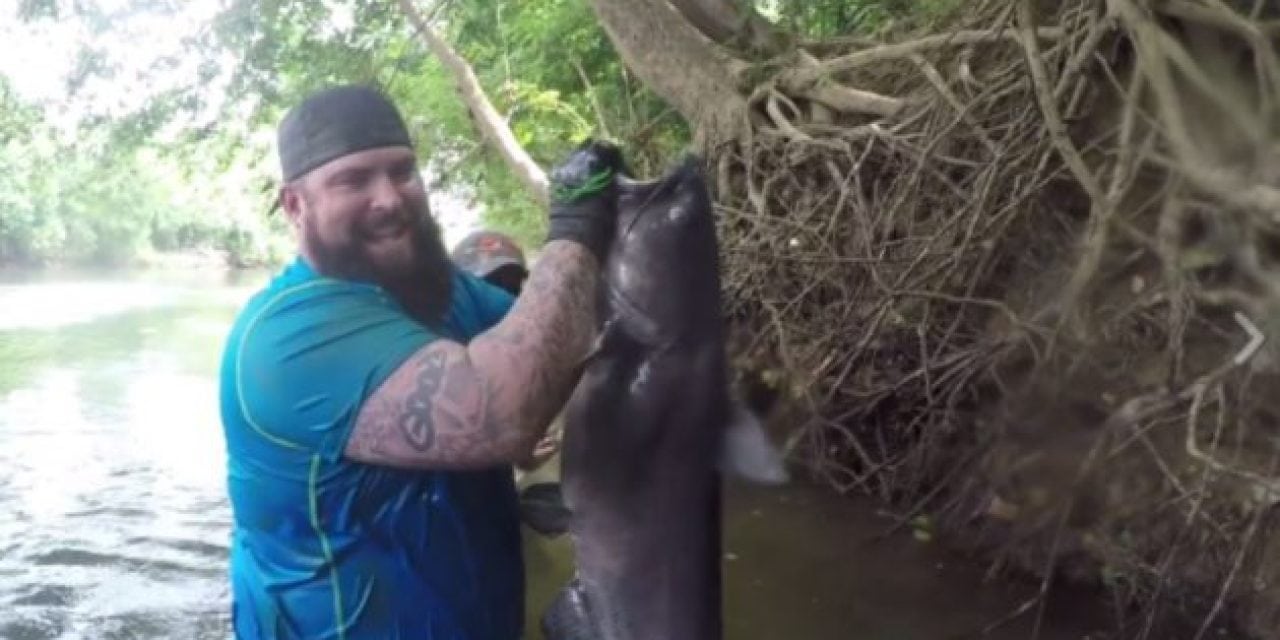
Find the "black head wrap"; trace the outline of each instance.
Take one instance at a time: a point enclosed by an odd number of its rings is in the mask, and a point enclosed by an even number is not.
[[[344,155],[374,148],[393,146],[412,146],[408,132],[397,109],[383,94],[372,88],[361,86],[340,86],[315,93],[289,111],[281,121],[278,131],[278,149],[283,177],[286,182],[296,179],[317,167]]]

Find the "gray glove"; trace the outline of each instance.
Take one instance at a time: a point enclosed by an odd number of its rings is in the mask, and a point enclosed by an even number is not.
[[[620,149],[612,144],[588,139],[550,172],[550,206],[547,242],[564,239],[578,242],[593,252],[596,257],[603,262],[611,243],[617,217],[615,177],[626,173]]]

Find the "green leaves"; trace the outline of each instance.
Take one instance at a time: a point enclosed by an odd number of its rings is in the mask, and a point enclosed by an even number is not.
[[[58,131],[44,121],[38,108],[21,103],[0,80],[0,263],[72,263],[117,264],[130,262],[154,250],[178,250],[204,247],[265,254],[280,230],[261,218],[263,195],[252,191],[253,172],[244,170],[262,157],[243,150],[235,160],[242,170],[229,172],[217,168],[210,142],[193,143],[187,155],[166,155],[147,142],[141,133],[129,133],[131,127],[150,130],[168,121],[161,112],[134,122],[104,122],[98,126],[82,127],[74,137],[60,141]],[[240,229],[251,238],[233,246],[228,230]],[[166,110],[157,102],[157,112]]]
[[[781,25],[793,32],[809,39],[817,39],[856,35],[869,35],[898,23],[926,24],[944,17],[962,6],[964,0],[769,0],[756,3],[763,13],[777,19]]]
[[[540,243],[545,215],[480,138],[449,77],[417,39],[396,2],[384,0],[228,0],[208,25],[183,40],[181,49],[146,64],[158,78],[185,68],[185,82],[155,90],[143,107],[126,112],[89,111],[73,151],[122,156],[155,148],[158,162],[169,167],[153,179],[178,191],[213,181],[225,171],[247,172],[234,194],[220,192],[221,201],[260,217],[273,193],[248,189],[275,180],[272,133],[284,110],[315,89],[335,83],[358,82],[382,87],[400,104],[425,166],[432,168],[437,188],[459,187],[473,194],[488,223],[534,244]],[[537,162],[549,167],[585,137],[606,132],[627,144],[628,160],[641,172],[657,170],[689,138],[683,126],[663,104],[626,73],[587,4],[578,0],[472,0],[444,3],[434,24],[471,64],[493,103],[507,118],[515,136]],[[166,0],[23,0],[19,11],[29,21],[76,20],[90,33],[140,13],[180,11],[182,4]],[[92,89],[120,73],[118,57],[90,42],[82,48],[67,86],[68,96],[85,86],[84,100],[92,102]],[[184,213],[160,216],[150,223],[155,245],[174,246],[179,236],[209,236],[185,223],[211,199],[202,198],[176,205]],[[22,114],[6,110],[0,117],[0,139],[28,130],[27,121],[6,123]],[[50,254],[63,236],[51,229],[38,254]],[[226,91],[211,95],[206,86],[226,78]],[[257,229],[262,224],[239,219],[239,227]],[[124,7],[114,15],[102,10],[107,5]],[[114,162],[124,173],[129,162]]]
[[[865,34],[877,30],[891,19],[892,14],[886,3],[878,0],[779,0],[777,4],[783,21],[792,31],[814,38],[821,38],[860,33]]]
[[[24,21],[29,21],[41,19],[56,18],[58,15],[58,5],[56,0],[19,0],[16,15],[20,19]]]
[[[471,194],[489,224],[536,246],[542,238],[545,213],[481,139],[450,78],[419,41],[394,0],[227,0],[209,22],[182,39],[180,48],[143,63],[145,83],[122,71],[122,57],[92,37],[82,43],[67,83],[68,99],[83,88],[81,100],[96,108],[94,88],[137,81],[148,102],[126,111],[89,108],[74,140],[57,141],[40,110],[22,103],[0,82],[0,259],[47,260],[89,256],[110,259],[135,251],[209,245],[256,253],[279,246],[283,233],[279,217],[263,217],[275,194],[274,129],[284,110],[315,89],[337,83],[361,82],[385,89],[399,103],[435,188],[457,187]],[[577,0],[472,0],[435,3],[419,0],[418,7],[439,6],[434,25],[467,61],[522,146],[543,166],[551,166],[588,135],[619,140],[631,167],[641,176],[657,174],[690,141],[690,132],[681,118],[626,71],[587,3]],[[809,38],[873,31],[906,15],[918,16],[954,9],[960,0],[772,0],[754,3],[786,29]],[[83,32],[118,40],[150,19],[184,16],[191,4],[171,0],[19,0],[15,14],[32,25],[75,20]]]
[[[29,105],[22,103],[5,77],[0,76],[0,145],[5,145],[18,139],[27,139],[31,136],[33,127],[42,120],[42,115],[39,110]]]
[[[518,141],[544,168],[559,160],[584,138],[606,134],[623,142],[629,161],[641,173],[654,172],[688,141],[688,133],[678,118],[666,117],[667,107],[626,72],[587,3],[576,0],[473,0],[451,5],[443,17],[448,39],[473,67],[496,107],[505,114]],[[474,186],[487,224],[507,231],[535,246],[542,241],[545,212],[533,205],[517,181],[498,177],[502,170],[487,150],[458,171],[458,179]],[[449,130],[449,134],[462,139],[475,139],[469,125],[465,128]]]

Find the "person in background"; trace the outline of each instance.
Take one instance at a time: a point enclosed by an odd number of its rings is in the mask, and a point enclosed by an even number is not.
[[[529,273],[524,252],[513,239],[502,233],[489,230],[480,230],[471,233],[457,244],[451,254],[453,262],[467,272],[505,290],[513,296],[518,296]]]

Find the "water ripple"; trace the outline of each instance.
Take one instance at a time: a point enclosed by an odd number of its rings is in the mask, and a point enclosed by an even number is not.
[[[0,286],[0,399],[0,574],[0,638],[6,640],[225,639],[229,636],[226,569],[230,515],[226,495],[215,376],[220,342],[240,298],[215,287],[82,283]]]

